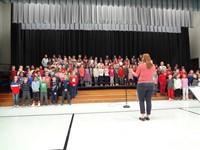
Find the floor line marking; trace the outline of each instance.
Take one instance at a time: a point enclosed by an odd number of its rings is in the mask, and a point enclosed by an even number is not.
[[[74,114],[72,114],[71,121],[69,126],[68,131],[66,138],[65,144],[64,145],[63,150],[67,150],[67,148],[69,140],[71,130],[74,118]]]
[[[0,118],[5,118],[20,117],[37,117],[44,116],[42,117],[49,116],[63,116],[75,114],[79,115],[92,114],[98,114],[113,113],[121,113],[134,112],[141,111],[139,110],[127,110],[125,111],[112,111],[96,112],[90,112],[74,113],[68,113],[52,114],[42,114],[26,115],[18,115],[4,116],[0,116]],[[200,106],[195,106],[193,107],[184,107],[180,108],[182,107],[170,108],[164,108],[156,109],[152,109],[152,111],[156,111],[169,110],[181,109],[190,108],[200,108]]]

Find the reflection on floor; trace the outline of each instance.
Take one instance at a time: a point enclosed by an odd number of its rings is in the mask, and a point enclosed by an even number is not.
[[[132,102],[128,104],[132,107],[127,109],[123,107],[124,103],[107,103],[85,104],[80,104],[59,106],[15,108],[9,107],[0,107],[0,149],[5,150],[40,150],[63,149],[68,132],[72,114],[74,114],[74,118],[71,129],[67,146],[67,150],[131,150],[135,149],[142,150],[150,149],[159,150],[195,150],[199,149],[200,121],[200,102],[191,100],[189,101],[154,101],[151,119],[152,120],[143,122],[138,120],[139,114],[139,106],[138,102]]]

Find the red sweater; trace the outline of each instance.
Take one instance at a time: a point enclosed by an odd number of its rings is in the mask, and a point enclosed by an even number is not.
[[[121,77],[125,76],[125,74],[124,69],[119,69],[118,72],[118,76]]]
[[[78,77],[76,76],[72,76],[70,77],[70,81],[69,81],[71,86],[76,86],[78,82]]]
[[[162,74],[159,75],[159,83],[162,84],[166,84],[167,79],[166,75],[162,73]]]
[[[17,75],[17,71],[15,70],[11,70],[10,73],[10,80],[13,80],[15,78],[13,77]]]

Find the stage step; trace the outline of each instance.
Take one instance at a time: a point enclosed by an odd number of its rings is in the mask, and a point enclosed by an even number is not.
[[[126,99],[126,90],[124,89],[100,89],[96,90],[80,90],[78,94],[78,95],[74,101],[72,101],[72,104],[88,103],[92,103],[111,102],[124,102]],[[0,94],[0,106],[12,106],[13,104],[13,100],[11,92],[10,94],[2,93],[4,94]],[[136,89],[128,89],[127,92],[127,97],[128,101],[135,101],[137,100],[137,96]],[[168,99],[167,96],[160,96],[159,92],[157,95],[158,96],[151,99],[156,100],[166,100]],[[61,101],[61,96],[59,96],[58,104],[59,103],[60,105]],[[66,104],[66,101],[65,102]],[[26,103],[27,105],[27,102]],[[20,104],[21,106],[21,103]]]

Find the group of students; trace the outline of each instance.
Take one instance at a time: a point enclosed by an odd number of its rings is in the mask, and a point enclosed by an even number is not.
[[[188,74],[183,66],[181,69],[181,70],[176,67],[175,67],[174,71],[165,66],[163,62],[161,62],[161,64],[159,68],[157,70],[157,74],[155,75],[154,76],[155,91],[154,95],[156,96],[157,90],[157,86],[159,83],[160,90],[160,94],[161,96],[165,96],[167,91],[167,95],[170,101],[171,100],[179,100],[183,99],[184,100],[188,100],[189,98],[189,86],[200,86],[200,74],[198,69],[194,74],[194,70],[190,70]]]
[[[63,58],[59,55],[57,58],[54,54],[52,58],[49,58],[45,55],[41,62],[42,65],[38,67],[33,66],[27,66],[23,70],[23,66],[19,66],[18,71],[14,65],[10,73],[11,87],[16,108],[18,106],[19,96],[22,97],[22,104],[24,105],[26,97],[28,100],[28,104],[30,107],[30,99],[33,98],[33,107],[38,100],[38,106],[42,105],[44,99],[47,106],[48,100],[51,96],[51,104],[57,104],[58,99],[58,95],[62,95],[62,104],[64,103],[64,99],[67,98],[69,104],[71,104],[70,100],[73,100],[78,93],[78,86],[114,86],[123,85],[127,83],[130,85],[136,85],[138,79],[133,74],[133,72],[136,72],[137,68],[142,62],[142,54],[137,59],[134,55],[130,59],[127,55],[124,60],[121,56],[116,57],[115,54],[111,60],[107,54],[105,59],[95,57],[94,60],[91,56],[89,59],[85,55],[83,59],[81,55],[78,55],[78,59],[74,56],[70,57],[64,56]],[[159,66],[155,64],[155,66],[157,73],[153,76],[153,80],[155,85],[155,89],[154,96],[160,88],[160,95],[166,95],[166,90],[168,96],[170,100],[177,99],[181,99],[181,95],[184,99],[188,99],[188,85],[198,86],[199,82],[197,76],[200,78],[199,72],[194,73],[191,69],[188,75],[183,66],[180,71],[178,65],[175,66],[173,71],[170,64],[164,65],[164,62],[161,62]]]
[[[45,72],[45,76],[38,76],[38,74],[34,74],[34,78],[29,72],[24,78],[20,72],[21,76],[13,76],[13,79],[11,83],[11,88],[13,96],[14,103],[14,107],[19,107],[19,97],[23,98],[22,99],[22,106],[25,106],[25,101],[27,98],[28,102],[28,106],[35,106],[37,102],[38,107],[39,106],[43,105],[47,106],[49,104],[48,100],[51,96],[51,100],[50,104],[53,105],[57,105],[58,103],[58,96],[61,95],[62,97],[62,101],[61,105],[65,104],[64,103],[65,98],[66,99],[68,100],[68,104],[71,105],[71,100],[74,100],[77,94],[77,90],[78,78],[75,72],[73,70],[71,74],[63,74],[62,81],[58,76],[54,76],[50,77],[49,72]],[[14,67],[13,65],[12,70],[16,74],[18,73],[13,70],[15,70],[15,65]],[[31,99],[33,100],[32,105],[31,104]]]
[[[54,54],[52,58],[48,58],[46,54],[45,56],[41,62],[42,66],[51,70],[56,70],[61,72],[66,70],[70,71],[76,68],[79,79],[80,80],[79,85],[88,87],[91,86],[112,86],[125,85],[125,80],[131,85],[135,85],[137,82],[137,78],[133,77],[132,71],[136,71],[136,68],[141,61],[142,59],[140,55],[140,58],[136,58],[133,55],[131,59],[129,59],[127,55],[125,59],[124,59],[120,56],[117,57],[115,54],[111,60],[107,54],[105,57],[105,59],[96,57],[93,60],[93,56],[88,59],[85,55],[83,59],[81,55],[79,55],[77,59],[75,56],[70,57],[70,56],[61,58],[61,56],[56,57]]]

